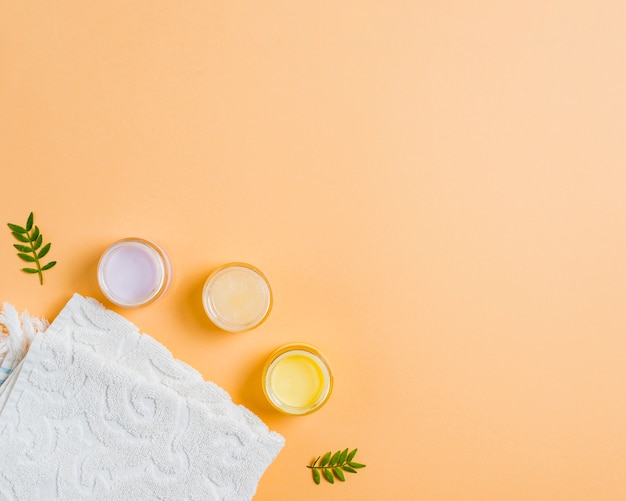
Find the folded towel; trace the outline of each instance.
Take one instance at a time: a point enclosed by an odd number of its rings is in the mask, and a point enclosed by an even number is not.
[[[0,389],[0,445],[3,455],[0,465],[0,499],[22,500],[243,500],[252,498],[261,476],[284,445],[284,440],[247,409],[233,403],[226,392],[213,383],[204,381],[199,373],[184,363],[173,359],[168,350],[148,335],[140,334],[133,324],[93,300],[74,295],[48,329],[34,338],[27,354]]]

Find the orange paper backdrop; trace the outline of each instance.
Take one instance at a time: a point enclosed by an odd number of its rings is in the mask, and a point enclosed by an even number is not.
[[[174,285],[164,298],[146,308],[119,311],[286,437],[286,446],[259,483],[257,500],[626,500],[626,35],[625,1],[345,1],[298,2],[8,1],[0,1],[0,166],[1,170],[0,299],[53,319],[74,291],[103,300],[94,274],[100,253],[113,241],[130,235],[153,239],[167,248],[175,267]],[[258,379],[267,355],[282,343],[313,342],[325,352],[335,369],[335,390],[327,406],[306,417],[281,416],[265,402]],[[201,309],[200,288],[211,269],[232,260],[248,261],[267,273],[275,293],[274,311],[261,327],[245,334],[227,334],[212,327]],[[5,222],[23,223],[32,209],[57,262],[41,288],[35,277],[22,274]],[[358,459],[369,466],[342,484],[316,486],[305,467],[317,454],[346,447],[359,447]]]

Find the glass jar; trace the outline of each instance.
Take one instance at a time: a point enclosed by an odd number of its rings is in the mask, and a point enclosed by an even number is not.
[[[170,260],[163,248],[153,242],[140,238],[127,238],[118,241],[111,245],[102,255],[98,264],[98,280],[100,288],[107,299],[118,306],[127,307],[136,307],[146,305],[155,301],[165,293],[170,285],[172,273]]]
[[[273,300],[269,282],[263,273],[255,267],[247,263],[233,262],[222,266],[210,274],[205,283],[203,290],[203,306],[208,317],[217,327],[230,332],[241,332],[251,330],[264,322],[270,313]]]
[[[304,343],[293,343],[282,346],[270,355],[264,367],[262,375],[262,383],[264,394],[271,405],[280,412],[292,415],[304,415],[312,413],[324,405],[330,397],[333,386],[333,376],[331,368],[326,358],[317,347]]]

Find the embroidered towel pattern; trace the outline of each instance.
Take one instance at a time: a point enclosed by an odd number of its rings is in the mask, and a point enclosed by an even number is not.
[[[235,405],[226,392],[211,382],[205,382],[197,371],[172,357],[168,350],[148,335],[140,334],[134,325],[95,301],[76,294],[44,333],[35,336],[27,354],[0,389],[0,441],[4,452],[0,472],[0,499],[13,500],[247,500],[253,497],[261,476],[283,447],[284,439],[243,406]]]

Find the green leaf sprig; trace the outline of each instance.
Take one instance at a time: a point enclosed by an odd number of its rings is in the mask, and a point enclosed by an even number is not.
[[[358,449],[355,449],[349,452],[349,448],[342,451],[338,451],[333,454],[329,451],[322,457],[317,457],[312,464],[307,466],[312,472],[314,482],[319,485],[323,476],[326,481],[333,484],[336,478],[340,481],[345,481],[345,477],[344,472],[357,473],[357,469],[366,467],[366,465],[355,462],[354,459]]]
[[[43,242],[43,238],[38,227],[33,225],[34,219],[33,213],[31,212],[24,227],[8,222],[8,226],[11,231],[14,238],[21,243],[13,245],[19,251],[17,255],[21,259],[26,262],[31,263],[33,267],[28,267],[22,268],[22,271],[31,274],[38,274],[40,283],[43,286],[43,271],[48,270],[56,264],[56,261],[51,261],[43,266],[41,264],[41,259],[47,255],[51,247],[51,242],[42,246]]]

